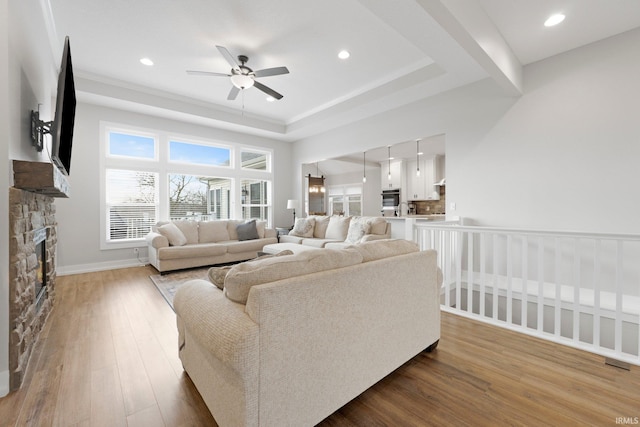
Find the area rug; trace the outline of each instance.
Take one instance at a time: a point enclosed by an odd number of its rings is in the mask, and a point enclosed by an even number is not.
[[[173,299],[176,292],[180,287],[181,285],[190,280],[197,279],[204,279],[208,280],[207,275],[209,267],[205,267],[203,268],[198,268],[180,271],[163,275],[159,274],[149,276],[151,280],[171,307],[173,310]]]

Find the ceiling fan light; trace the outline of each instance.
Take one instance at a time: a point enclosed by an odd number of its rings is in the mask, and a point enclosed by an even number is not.
[[[558,13],[551,16],[544,22],[544,26],[547,27],[551,27],[556,25],[560,23],[565,19],[565,15],[561,13]]]
[[[240,89],[245,89],[250,87],[254,85],[254,79],[250,76],[243,74],[236,74],[231,76],[231,80],[233,84],[233,85]]]

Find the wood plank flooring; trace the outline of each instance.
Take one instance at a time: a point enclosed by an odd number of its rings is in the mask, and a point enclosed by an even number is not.
[[[56,303],[37,344],[22,388],[0,400],[0,426],[212,426],[216,424],[187,375],[183,371],[177,353],[175,315],[147,276],[156,272],[150,266],[117,270],[57,278]],[[508,425],[525,426],[567,426],[578,425],[611,426],[640,416],[640,368],[633,366],[630,372],[606,365],[601,357],[443,313],[442,338],[436,352],[420,354],[322,422],[321,426],[428,426],[459,425],[482,426]]]

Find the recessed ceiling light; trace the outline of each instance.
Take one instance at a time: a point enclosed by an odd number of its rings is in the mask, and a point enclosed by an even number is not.
[[[560,13],[552,15],[545,21],[544,25],[545,27],[549,27],[554,26],[560,23],[565,19],[565,15]]]
[[[338,57],[341,59],[346,59],[350,57],[350,53],[346,50],[343,50],[339,52]]]
[[[153,66],[154,64],[152,60],[148,58],[144,57],[146,58],[141,58],[140,61],[143,65],[149,66]]]
[[[275,98],[271,96],[267,96],[269,97],[266,97],[266,101],[269,102],[274,102],[275,100]]]

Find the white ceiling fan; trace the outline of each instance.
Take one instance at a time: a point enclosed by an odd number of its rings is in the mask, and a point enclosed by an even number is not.
[[[204,71],[199,71],[187,70],[187,74],[193,75],[230,77],[233,85],[227,97],[228,100],[235,100],[240,90],[246,89],[253,86],[277,100],[283,98],[283,95],[257,81],[256,78],[274,76],[284,74],[288,74],[289,70],[285,67],[278,67],[270,68],[254,71],[245,65],[248,61],[248,57],[244,55],[238,55],[238,60],[240,64],[236,61],[226,48],[222,46],[216,46],[219,51],[231,67],[230,74]]]

